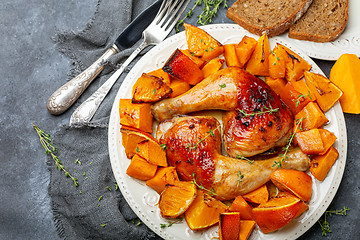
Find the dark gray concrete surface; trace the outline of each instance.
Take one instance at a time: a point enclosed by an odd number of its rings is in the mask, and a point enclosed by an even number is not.
[[[0,89],[1,106],[0,125],[0,239],[58,239],[53,223],[49,197],[47,193],[47,188],[49,180],[49,173],[46,166],[44,154],[37,137],[32,127],[32,122],[52,134],[56,127],[62,124],[68,123],[70,115],[73,109],[60,116],[51,116],[46,109],[46,101],[53,91],[63,84],[71,64],[68,59],[57,52],[51,38],[55,33],[55,28],[77,30],[83,28],[94,11],[96,0],[34,0],[30,1],[20,0],[2,0],[0,6],[0,73],[2,85]],[[332,232],[326,237],[322,237],[320,228],[317,223],[299,239],[359,239],[360,233],[360,222],[359,218],[360,202],[360,187],[358,176],[360,169],[360,162],[358,158],[360,154],[360,116],[345,114],[348,138],[348,154],[345,172],[341,185],[331,205],[332,208],[341,208],[345,205],[351,209],[346,217],[339,216],[328,218]],[[333,62],[321,61],[316,61],[324,71],[328,75]],[[230,22],[224,19],[216,22]]]

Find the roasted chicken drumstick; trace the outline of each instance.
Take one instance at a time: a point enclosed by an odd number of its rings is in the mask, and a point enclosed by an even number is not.
[[[190,181],[195,178],[198,183],[208,189],[213,189],[216,197],[222,200],[228,200],[256,189],[270,180],[270,173],[279,168],[274,162],[281,162],[282,168],[304,171],[308,170],[310,159],[298,148],[294,149],[288,152],[285,158],[277,156],[266,159],[259,159],[252,162],[228,157],[221,155],[221,133],[220,124],[215,118],[207,116],[198,116],[194,117],[176,117],[160,124],[157,132],[157,136],[161,144],[166,144],[166,152],[169,165],[175,166],[180,179],[186,181]]]
[[[229,156],[233,157],[240,156],[248,157],[261,153],[275,146],[280,146],[285,145],[293,127],[293,117],[290,111],[264,81],[237,67],[228,67],[217,72],[211,75],[195,86],[186,93],[175,98],[166,99],[154,104],[152,110],[154,117],[159,121],[171,118],[176,115],[205,110],[226,110],[223,116],[225,148]]]

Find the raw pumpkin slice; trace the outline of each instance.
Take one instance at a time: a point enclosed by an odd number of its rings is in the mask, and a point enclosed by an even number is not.
[[[197,195],[197,189],[195,185],[191,182],[176,181],[172,184],[168,184],[165,188],[160,197],[159,204],[160,212],[162,217],[167,218],[176,218],[185,212],[193,202]]]
[[[266,36],[266,33],[259,38],[256,46],[254,51],[251,56],[251,57],[247,63],[246,68],[247,71],[254,75],[267,76],[269,76],[269,63],[270,47],[267,35]]]
[[[343,112],[347,113],[360,114],[360,83],[359,79],[360,73],[360,59],[354,54],[343,54],[335,63],[332,68],[330,74],[330,80],[344,92],[340,99],[340,103],[342,107]]]
[[[223,53],[223,45],[211,36],[205,31],[195,26],[191,25],[187,23],[184,23],[186,40],[189,50],[196,56],[201,57],[202,60],[208,61],[216,57],[217,57]]]
[[[285,191],[289,191],[302,200],[309,203],[312,193],[312,180],[310,176],[304,172],[288,169],[278,169],[271,173],[270,178],[273,183],[281,190]]]
[[[285,197],[283,198],[271,198],[268,202],[261,204],[257,207],[253,209],[253,215],[256,222],[260,228],[263,233],[267,233],[272,232],[281,228],[288,224],[295,217],[301,206],[301,202],[300,199],[289,197]]]
[[[316,100],[321,109],[325,112],[327,111],[339,100],[343,93],[342,92],[339,88],[328,79],[322,75],[306,71],[305,74],[304,72],[306,82],[308,86],[312,93],[316,96]]]
[[[238,212],[233,212],[229,213],[220,213],[219,228],[219,239],[222,240],[237,240],[239,239],[240,229],[240,213]]]
[[[198,230],[207,228],[216,224],[219,222],[219,214],[226,212],[228,207],[223,203],[200,190],[196,198],[189,208],[185,213],[185,219],[190,229],[194,230]]]

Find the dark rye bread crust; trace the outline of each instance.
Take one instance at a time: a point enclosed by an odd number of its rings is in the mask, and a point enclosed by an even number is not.
[[[334,40],[338,38],[345,29],[348,19],[348,0],[314,0],[312,4],[308,10],[300,20],[290,27],[289,32],[289,37],[301,40],[305,40],[317,42],[329,42]]]
[[[285,31],[299,19],[300,19],[310,6],[313,0],[238,0],[227,10],[227,17],[250,32],[259,35],[265,33],[269,36],[274,36],[282,33]]]

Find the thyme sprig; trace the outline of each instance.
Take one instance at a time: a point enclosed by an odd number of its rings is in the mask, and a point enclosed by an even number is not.
[[[164,223],[160,224],[161,229],[162,228],[171,227],[173,224],[182,222],[183,218],[181,217],[176,218],[174,221],[170,221],[166,224]]]
[[[214,131],[212,129],[208,130],[210,131],[207,131],[208,134],[203,138],[198,137],[199,141],[196,143],[190,143],[184,147],[187,149],[188,149],[189,152],[193,150],[196,150],[197,149],[199,144],[201,143],[205,144],[204,141],[206,138],[210,136],[215,137],[215,136],[214,132],[215,131],[219,129],[220,128],[220,124],[219,126],[215,128]]]
[[[298,95],[298,98],[295,100],[294,100],[296,104],[295,106],[298,107],[301,103],[301,99],[304,99],[305,101],[306,97],[308,97],[312,100],[311,94],[309,90],[308,93],[306,95],[302,94]]]
[[[192,174],[193,178],[193,182],[192,180],[193,184],[194,184],[200,189],[205,191],[209,193],[210,196],[214,196],[214,195],[218,196],[215,191],[215,189],[212,189],[210,190],[206,188],[200,184],[197,183],[195,173]]]
[[[236,155],[235,158],[238,159],[244,160],[248,161],[249,164],[251,164],[255,161],[253,160],[252,160],[243,156],[244,155]]]
[[[176,32],[179,32],[179,26],[183,24],[186,18],[191,18],[196,7],[201,5],[204,4],[203,7],[202,12],[196,17],[198,18],[197,23],[202,25],[206,25],[207,23],[211,23],[213,22],[213,18],[216,17],[216,16],[221,5],[222,4],[224,8],[228,8],[227,1],[228,0],[196,0],[193,7],[188,11],[183,19],[179,20],[175,27]]]
[[[242,117],[253,117],[257,115],[261,116],[262,115],[266,113],[272,114],[273,113],[279,111],[279,108],[275,108],[275,109],[270,105],[269,107],[263,106],[260,111],[248,113],[245,110],[241,109],[237,111],[242,114]]]
[[[244,175],[240,173],[242,172],[240,171],[239,170],[236,174],[238,177],[238,184],[239,184],[243,181]]]
[[[325,211],[324,216],[323,214],[323,219],[318,220],[319,225],[320,225],[322,232],[322,236],[326,236],[327,234],[332,232],[330,229],[330,225],[326,218],[327,216],[331,217],[332,215],[336,215],[347,216],[347,211],[351,210],[347,207],[345,206],[341,209],[333,210],[329,210]]]
[[[50,154],[54,161],[56,166],[59,171],[63,171],[66,177],[70,178],[73,182],[75,187],[79,187],[78,179],[70,174],[65,168],[63,164],[60,160],[58,156],[54,154],[57,153],[57,149],[54,145],[53,147],[53,142],[51,137],[50,134],[45,133],[45,131],[41,129],[34,124],[33,123],[33,127],[39,136],[40,142],[45,150],[45,154]]]
[[[272,167],[276,167],[280,168],[282,167],[282,163],[284,160],[288,160],[288,158],[287,153],[288,153],[291,146],[296,133],[298,128],[299,129],[302,130],[301,127],[301,125],[302,121],[306,118],[303,118],[295,120],[295,128],[289,139],[288,138],[286,146],[282,148],[283,153],[279,155],[281,158],[281,160],[279,161],[274,161],[274,163],[272,166]]]

